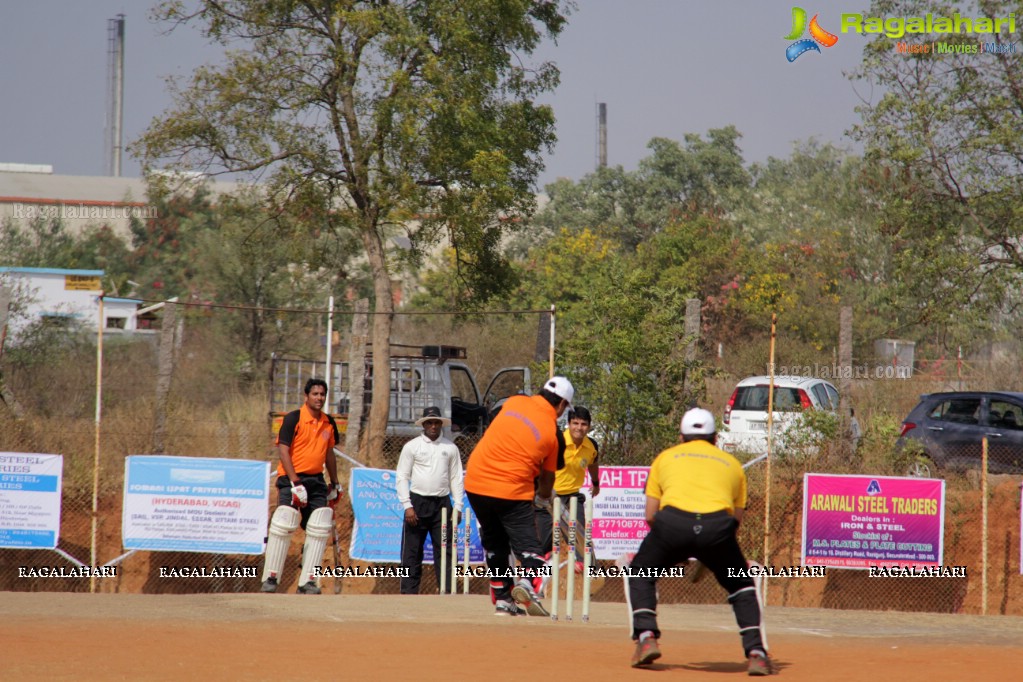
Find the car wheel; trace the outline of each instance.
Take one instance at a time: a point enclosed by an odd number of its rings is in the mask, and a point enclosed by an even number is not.
[[[925,455],[919,455],[912,461],[907,470],[906,475],[911,477],[926,478],[931,478],[935,468],[933,461]]]

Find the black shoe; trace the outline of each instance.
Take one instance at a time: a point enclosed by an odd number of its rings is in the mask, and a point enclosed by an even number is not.
[[[321,594],[321,590],[319,586],[318,587],[314,581],[310,581],[305,584],[298,587],[297,592],[300,594]]]
[[[275,593],[278,587],[278,583],[277,578],[271,577],[262,583],[261,592],[266,593]]]

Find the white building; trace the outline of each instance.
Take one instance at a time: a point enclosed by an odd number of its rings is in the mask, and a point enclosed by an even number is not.
[[[51,165],[35,164],[0,163],[0,221],[13,220],[24,224],[38,218],[49,220],[60,219],[70,234],[78,235],[88,227],[106,225],[119,237],[131,241],[130,225],[132,217],[144,221],[157,217],[157,206],[147,201],[147,185],[143,179],[124,177],[55,175]],[[235,193],[245,187],[239,183],[206,179],[203,183],[214,197],[224,193]]]
[[[8,288],[18,314],[12,315],[9,321],[8,335],[15,339],[19,331],[33,322],[41,320],[60,326],[68,326],[72,320],[85,329],[95,331],[99,322],[99,297],[102,292],[101,281],[103,270],[0,267],[0,284]],[[140,300],[103,297],[103,330],[110,333],[133,332],[139,330],[138,313]]]

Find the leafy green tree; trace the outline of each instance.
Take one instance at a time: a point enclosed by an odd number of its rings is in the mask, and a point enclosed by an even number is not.
[[[33,267],[66,268],[71,261],[74,240],[60,219],[37,215],[24,222],[11,217],[4,219],[0,235],[0,264],[11,267]]]
[[[209,228],[197,235],[196,297],[219,304],[239,306],[241,310],[224,312],[213,317],[213,321],[231,340],[236,351],[234,366],[248,376],[261,375],[272,351],[300,350],[296,346],[302,336],[298,331],[307,318],[275,313],[273,309],[298,308],[324,308],[329,294],[339,283],[337,277],[342,270],[322,268],[324,258],[337,265],[344,261],[339,254],[329,254],[331,243],[324,235],[309,240],[307,227],[294,220],[291,215],[269,213],[259,197],[247,195],[222,197],[212,210]]]
[[[895,40],[879,34],[865,48],[863,60],[854,77],[878,87],[884,93],[876,104],[860,107],[862,122],[853,132],[866,145],[868,162],[882,167],[887,173],[877,189],[882,199],[882,229],[898,248],[896,266],[914,303],[913,321],[946,328],[953,338],[984,324],[1001,305],[1018,305],[1017,291],[1023,268],[1023,149],[1023,65],[1018,54],[1000,53],[896,53]],[[869,11],[874,16],[949,16],[953,10],[969,17],[1005,18],[1021,9],[1018,1],[990,0],[954,4],[937,0],[874,0]],[[958,34],[953,42],[979,47],[981,43],[1007,46],[1016,39],[1004,30],[999,34]]]
[[[198,68],[189,86],[176,92],[175,108],[151,124],[138,147],[148,166],[156,159],[170,159],[174,167],[197,167],[209,172],[261,173],[276,204],[301,204],[329,230],[357,234],[371,272],[375,298],[372,332],[375,364],[389,367],[395,261],[388,253],[388,238],[404,230],[411,242],[413,260],[445,233],[453,246],[473,254],[465,262],[499,266],[501,258],[493,254],[504,220],[532,212],[532,187],[542,164],[538,152],[554,142],[552,109],[534,104],[534,98],[557,85],[558,71],[548,63],[531,70],[523,64],[545,35],[558,36],[565,22],[560,0],[538,0],[496,3],[482,0],[445,0],[390,2],[306,0],[204,0],[190,13],[178,2],[165,2],[157,12],[161,20],[197,24],[208,38],[231,47],[223,66]],[[381,458],[389,395],[387,382],[375,382],[369,424],[371,461]]]
[[[130,223],[133,246],[127,265],[134,274],[132,279],[139,284],[137,294],[143,298],[160,300],[176,296],[187,298],[202,289],[199,270],[201,250],[200,236],[214,229],[213,207],[207,189],[202,185],[181,191],[169,192],[157,185],[151,185],[149,200],[155,208],[155,217],[144,219],[133,217]]]
[[[120,291],[124,286],[127,276],[129,245],[114,233],[108,225],[89,225],[77,235],[71,233],[60,218],[37,215],[24,221],[13,218],[6,218],[0,226],[0,265],[10,267],[29,267],[71,269],[104,269],[104,289],[108,291]]]
[[[600,426],[601,449],[616,463],[648,464],[653,455],[672,441],[683,409],[697,399],[703,389],[701,363],[686,361],[685,349],[689,340],[684,329],[686,292],[678,288],[659,286],[650,272],[635,268],[627,258],[612,258],[603,262],[603,276],[592,281],[584,291],[583,299],[559,317],[558,365],[577,385],[577,402],[591,408]]]
[[[631,250],[672,222],[682,217],[723,210],[728,192],[748,185],[750,180],[738,146],[739,132],[732,126],[708,131],[706,139],[694,134],[686,134],[684,144],[665,138],[653,138],[648,145],[652,154],[641,160],[637,171],[627,172],[620,167],[601,169],[575,183],[569,180],[560,180],[545,187],[550,201],[537,216],[537,223],[552,232],[564,227],[575,229],[590,228],[618,241]]]

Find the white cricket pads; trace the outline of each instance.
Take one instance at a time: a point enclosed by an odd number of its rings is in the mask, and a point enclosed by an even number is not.
[[[333,510],[329,507],[321,507],[312,512],[306,525],[306,536],[303,555],[302,573],[300,578],[299,585],[304,585],[309,582],[319,583],[318,578],[314,572],[316,568],[320,567],[325,549],[333,527]]]
[[[290,544],[292,533],[300,526],[301,516],[300,511],[288,506],[278,506],[271,519],[267,543],[262,580],[265,581],[271,577],[278,578],[282,570]]]

